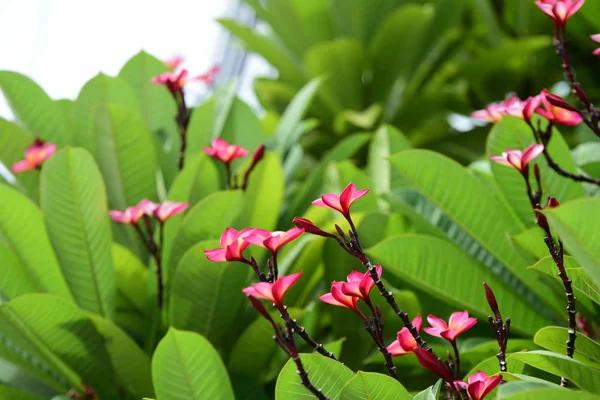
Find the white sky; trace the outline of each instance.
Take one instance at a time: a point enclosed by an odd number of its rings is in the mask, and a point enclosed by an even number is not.
[[[0,70],[12,70],[27,75],[36,81],[53,98],[75,98],[85,82],[101,71],[114,76],[127,60],[142,49],[162,59],[179,53],[186,58],[185,67],[189,69],[191,74],[202,73],[219,60],[222,50],[218,47],[224,44],[222,30],[214,18],[225,16],[234,1],[226,0],[94,0],[0,0]],[[11,114],[4,99],[0,93],[0,116],[10,118]],[[252,96],[247,82],[243,82],[242,97],[252,102]]]

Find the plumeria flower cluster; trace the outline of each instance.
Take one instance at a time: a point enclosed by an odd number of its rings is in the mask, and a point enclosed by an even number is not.
[[[530,125],[534,113],[539,115],[556,124],[568,126],[575,126],[580,124],[583,120],[580,112],[566,102],[559,96],[550,93],[545,89],[538,95],[530,97],[525,100],[520,100],[517,96],[513,96],[503,102],[490,104],[485,109],[476,111],[470,115],[474,118],[484,120],[488,122],[494,123],[498,122],[508,115],[523,119]]]
[[[175,97],[180,94],[187,83],[191,81],[200,81],[211,87],[212,87],[220,70],[220,66],[216,65],[211,67],[207,72],[190,78],[188,69],[182,69],[177,72],[178,69],[185,60],[182,56],[178,55],[164,61],[163,61],[169,70],[152,78],[152,83],[165,86]]]
[[[36,139],[33,145],[27,148],[24,152],[24,159],[12,165],[11,170],[14,173],[19,173],[32,170],[39,169],[42,163],[49,158],[55,153],[57,148],[55,144],[44,142],[38,139]]]
[[[534,3],[540,8],[543,13],[553,20],[557,28],[564,29],[569,18],[577,12],[584,4],[585,0],[541,0]]]
[[[231,163],[235,160],[247,156],[249,151],[238,145],[229,144],[225,139],[217,138],[212,141],[211,146],[203,148],[204,152],[211,157],[223,163],[225,167],[227,184],[231,189],[240,189],[245,190],[247,187],[251,173],[264,156],[265,150],[265,146],[261,145],[256,149],[252,155],[252,159],[250,164],[243,174],[241,182],[238,182],[238,177],[234,173],[232,176]]]

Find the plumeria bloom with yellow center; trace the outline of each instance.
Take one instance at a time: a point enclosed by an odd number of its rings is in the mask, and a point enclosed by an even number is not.
[[[189,203],[183,203],[170,201],[166,201],[161,203],[158,207],[154,209],[153,214],[156,219],[163,223],[167,220],[173,216],[178,214],[184,211],[189,207]]]
[[[270,233],[267,231],[250,228],[243,229],[239,231],[232,228],[227,228],[220,238],[220,243],[221,247],[216,249],[203,251],[208,259],[215,262],[233,261],[250,262],[244,257],[243,252],[251,243],[247,241],[248,237],[253,237],[262,236],[263,240],[267,238]]]
[[[57,148],[55,144],[49,143],[45,143],[37,139],[35,143],[24,151],[24,159],[12,165],[11,170],[14,174],[39,168],[41,164],[55,153]]]
[[[572,106],[567,103],[559,96],[549,93],[545,88],[540,95],[541,104],[543,107],[536,108],[536,113],[544,117],[554,123],[567,126],[575,126],[580,124],[584,120],[580,113]]]
[[[243,289],[243,291],[246,295],[270,301],[278,308],[280,309],[284,307],[283,298],[286,292],[299,280],[303,272],[299,272],[286,276],[282,276],[273,283],[267,282],[259,282]]]
[[[223,139],[217,138],[212,141],[210,148],[206,147],[203,149],[206,154],[213,158],[221,161],[226,164],[230,163],[234,160],[245,156],[248,154],[248,150],[245,149],[238,145],[232,145]]]
[[[522,173],[526,172],[529,162],[535,158],[543,152],[544,148],[543,144],[532,144],[523,151],[513,149],[509,149],[503,152],[501,156],[490,156],[490,160],[516,169]]]
[[[278,231],[270,232],[256,229],[254,234],[248,236],[246,240],[252,244],[265,248],[270,251],[274,255],[276,255],[279,249],[284,245],[294,240],[304,233],[304,229],[293,228],[287,231]]]
[[[424,331],[430,335],[446,339],[451,342],[454,342],[459,335],[472,328],[476,323],[478,319],[469,317],[467,310],[462,312],[456,312],[451,315],[447,324],[445,321],[433,315],[428,315],[427,320],[432,327],[424,328]]]

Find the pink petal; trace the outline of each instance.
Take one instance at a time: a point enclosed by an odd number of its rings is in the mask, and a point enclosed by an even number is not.
[[[387,348],[388,352],[393,356],[400,356],[405,355],[410,353],[406,351],[405,351],[403,347],[400,345],[398,340],[396,340],[390,344]]]
[[[448,328],[452,329],[459,325],[463,322],[467,320],[469,318],[468,311],[464,310],[466,311],[452,313],[449,319],[448,324]]]
[[[407,328],[402,328],[400,332],[398,334],[397,338],[400,345],[406,352],[411,352],[417,347],[418,347],[417,343],[414,338],[410,332]]]
[[[422,324],[422,317],[419,315],[417,315],[411,322],[418,332],[421,330]]]
[[[267,249],[274,253],[280,248],[284,245],[294,240],[304,233],[304,229],[293,228],[285,232],[275,232],[271,234],[271,238],[265,240],[264,244]],[[277,233],[277,235],[274,234]]]
[[[448,327],[445,321],[431,314],[430,313],[427,317],[427,321],[432,326],[429,328],[424,328],[424,331],[431,335],[440,337],[439,336],[440,332],[448,329]]]
[[[521,162],[521,158],[517,155],[513,153],[511,153],[507,155],[507,160],[509,164],[520,171],[525,167],[523,166]]]
[[[484,389],[481,398],[483,398],[498,386],[502,380],[502,375],[495,375],[497,376],[489,377],[484,383]]]
[[[521,157],[521,164],[523,165],[527,165],[532,160],[542,153],[544,149],[544,145],[542,144],[532,144],[526,149],[524,151]]]
[[[344,282],[333,282],[331,288],[331,293],[334,298],[340,303],[344,305],[344,307],[354,310],[356,309],[356,304],[357,298],[350,296],[344,294],[342,290]]]
[[[37,167],[36,165],[27,160],[22,160],[12,165],[11,169],[13,173],[19,173],[24,171],[33,170]]]
[[[508,166],[512,166],[508,161],[506,157],[500,156],[490,156],[490,159],[495,162],[504,165]]]
[[[484,382],[480,381],[476,381],[476,382],[469,384],[467,389],[469,396],[470,400],[479,400],[483,399],[483,394],[485,387],[485,386]]]
[[[352,270],[347,276],[347,282],[360,282],[363,278],[365,274],[354,270]]]
[[[124,212],[116,210],[110,210],[109,213],[110,218],[115,222],[120,223],[129,223],[130,219],[128,215]]]
[[[583,5],[585,1],[586,0],[576,0],[570,8],[569,7],[567,18],[571,16],[577,12]]]
[[[283,297],[288,290],[298,281],[302,275],[302,272],[298,272],[290,275],[281,277],[273,284],[272,291],[275,303],[281,306],[283,305]]]
[[[484,372],[479,370],[477,373],[473,374],[468,377],[468,382],[469,384],[473,383],[477,381],[484,381],[486,380],[488,376],[487,373]]]
[[[357,190],[355,185],[353,183],[349,183],[345,189],[344,189],[339,197],[339,202],[344,213],[349,213],[350,207],[354,202],[368,193],[369,189],[361,190]]]
[[[236,239],[238,235],[238,231],[232,228],[226,228],[225,232],[222,235],[220,239],[220,243],[222,247],[225,247],[231,244]]]
[[[242,289],[245,294],[271,301],[271,302],[276,303],[276,299],[272,291],[272,287],[274,284],[266,282],[261,282],[253,284],[252,286]]]
[[[354,282],[342,283],[341,288],[342,293],[347,296],[357,297],[360,298],[364,299],[364,297],[360,289],[359,282],[353,281]]]
[[[340,202],[340,197],[336,194],[327,194],[321,196],[322,201],[325,205],[325,207],[331,208],[336,210],[344,214],[344,210]],[[313,202],[314,205],[318,205],[316,204]]]
[[[327,293],[319,297],[320,300],[326,303],[331,304],[336,306],[347,307],[346,305],[340,302],[333,297],[332,293]]]
[[[164,222],[173,216],[184,211],[189,207],[189,203],[181,203],[169,201],[166,201],[159,206],[154,212],[154,215],[159,221]]]
[[[600,56],[600,48],[598,48],[596,49],[591,53],[595,56]]]
[[[154,211],[159,208],[160,204],[156,203],[153,202],[147,199],[144,199],[138,203],[137,207],[141,208],[145,214],[150,216],[153,215]]]
[[[217,248],[219,249],[209,250],[205,250],[204,253],[207,258],[211,261],[218,262],[222,262],[227,261],[226,258],[226,249],[222,248]]]
[[[593,41],[598,42],[600,43],[600,32],[599,34],[595,34],[590,36],[590,37]]]

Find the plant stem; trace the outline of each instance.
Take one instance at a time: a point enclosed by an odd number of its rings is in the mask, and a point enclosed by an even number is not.
[[[384,343],[383,343],[379,334],[379,330],[377,327],[378,322],[376,321],[376,317],[372,317],[365,321],[365,327],[373,339],[382,355],[384,356],[385,361],[385,365],[388,371],[388,375],[395,378],[396,374],[396,368],[393,363],[392,357]]]
[[[187,144],[187,129],[189,124],[190,116],[190,112],[186,105],[184,93],[182,89],[176,94],[174,94],[175,99],[178,107],[177,114],[175,119],[177,123],[179,132],[180,140],[180,149],[178,163],[178,169],[182,170],[184,166],[184,161]]]
[[[456,340],[454,340],[450,342],[452,346],[454,351],[454,371],[454,376],[457,380],[458,379],[460,375],[460,356]]]
[[[225,165],[227,188],[232,189],[236,189],[236,187],[232,184],[231,167],[230,163],[226,161]]]
[[[296,320],[290,318],[293,330],[299,336],[309,345],[316,351],[322,355],[337,361],[339,361],[333,353],[326,350],[323,345],[317,342],[309,336],[304,327],[298,324]]]

